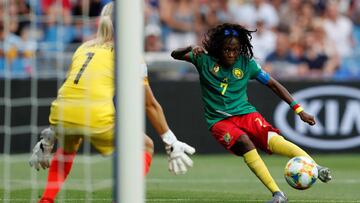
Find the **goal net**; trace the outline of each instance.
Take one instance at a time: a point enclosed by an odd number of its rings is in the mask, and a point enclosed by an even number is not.
[[[42,130],[49,126],[49,115],[51,102],[56,98],[58,90],[63,83],[75,49],[83,42],[93,38],[96,33],[98,17],[105,1],[80,1],[62,0],[46,1],[30,0],[18,1],[6,0],[0,2],[0,137],[0,202],[37,202],[43,193],[47,180],[48,170],[36,170],[30,167],[28,162],[33,148],[40,139],[39,135]],[[56,198],[56,202],[111,202],[113,198],[113,156],[103,157],[94,151],[88,139],[85,139],[76,156],[70,173]],[[53,154],[58,147],[54,146]]]

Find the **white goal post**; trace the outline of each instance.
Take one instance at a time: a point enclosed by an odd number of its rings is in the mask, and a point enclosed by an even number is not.
[[[115,44],[116,84],[115,83],[117,100],[116,105],[116,146],[114,162],[115,185],[114,196],[117,203],[144,203],[144,198],[143,155],[144,105],[144,96],[142,86],[142,81],[140,71],[140,64],[143,52],[143,0],[119,0],[115,2]]]

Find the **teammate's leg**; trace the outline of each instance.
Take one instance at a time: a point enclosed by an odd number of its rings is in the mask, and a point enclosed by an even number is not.
[[[282,155],[291,158],[298,156],[304,156],[309,158],[313,160],[313,158],[298,146],[286,140],[281,136],[274,132],[268,132],[268,146],[270,150],[271,151],[276,154]],[[331,180],[332,178],[329,168],[318,165],[318,178],[323,182],[327,182]]]
[[[154,145],[152,139],[146,135],[145,134],[144,141],[145,146],[144,153],[144,175],[145,175],[149,172],[151,163],[152,162],[152,158],[154,151]]]
[[[75,155],[81,143],[82,139],[80,136],[65,136],[62,141],[62,138],[58,139],[60,144],[60,145],[53,157],[51,161],[48,176],[46,187],[43,193],[42,197],[39,202],[43,203],[48,202],[53,202],[56,196],[60,190],[69,173],[70,172]]]

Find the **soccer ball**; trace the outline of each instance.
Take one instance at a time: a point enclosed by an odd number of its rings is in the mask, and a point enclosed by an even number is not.
[[[285,179],[289,185],[296,189],[300,190],[304,190],[309,188],[316,182],[318,175],[318,171],[316,163],[308,157],[300,156],[299,157],[295,157],[289,160],[286,165],[285,167],[284,174]]]

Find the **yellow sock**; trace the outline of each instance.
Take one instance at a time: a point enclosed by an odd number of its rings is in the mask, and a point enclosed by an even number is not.
[[[273,193],[280,190],[270,174],[265,164],[255,149],[243,154],[244,160],[248,166],[268,189]]]
[[[268,145],[270,150],[271,151],[276,154],[287,156],[287,157],[292,158],[298,156],[303,156],[308,157],[311,159],[312,159],[309,154],[306,153],[306,152],[296,145],[284,139],[282,136],[278,135],[275,135],[271,137]]]

